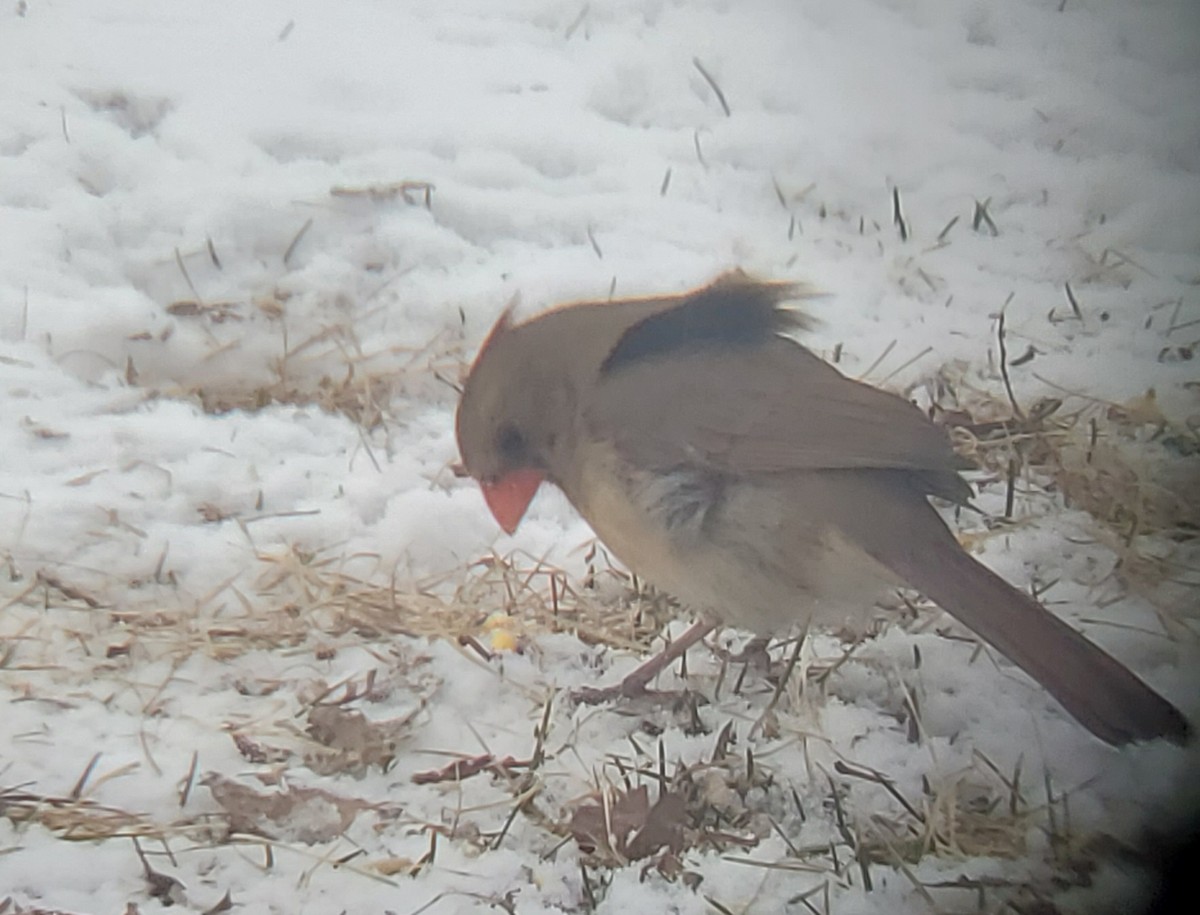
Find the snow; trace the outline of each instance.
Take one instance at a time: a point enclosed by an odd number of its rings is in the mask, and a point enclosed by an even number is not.
[[[668,911],[806,911],[799,894],[836,913],[905,913],[975,905],[975,892],[914,885],[984,877],[1050,894],[1069,857],[1095,861],[1094,879],[1054,897],[1062,911],[1093,911],[1143,894],[1148,874],[1092,852],[1087,839],[1106,833],[1134,846],[1181,823],[1197,800],[1184,783],[1197,751],[1157,745],[1114,750],[1095,741],[1025,679],[926,626],[887,628],[816,689],[792,686],[774,713],[776,735],[754,729],[771,695],[761,680],[698,709],[702,734],[681,713],[552,703],[535,805],[508,821],[521,786],[492,773],[422,785],[411,776],[481,753],[529,759],[546,699],[558,688],[613,681],[639,658],[529,625],[526,651],[486,662],[451,639],[332,625],[321,576],[335,572],[406,595],[466,588],[491,550],[585,574],[590,533],[558,494],[542,493],[515,539],[500,536],[473,484],[454,478],[453,379],[503,305],[515,296],[524,315],[561,300],[687,289],[737,265],[762,276],[808,280],[831,295],[812,304],[822,323],[808,342],[851,374],[918,391],[947,365],[1003,401],[994,345],[1002,307],[1012,356],[1033,345],[1037,358],[1010,371],[1018,402],[1071,392],[1123,404],[1153,388],[1164,416],[1193,432],[1199,411],[1191,356],[1163,352],[1195,345],[1200,268],[1200,13],[1192,2],[887,0],[629,0],[588,4],[550,0],[272,0],[168,4],[137,0],[19,0],[0,11],[0,660],[0,787],[47,798],[80,797],[136,816],[149,868],[177,879],[176,902],[207,911],[227,893],[240,912],[459,912]],[[1112,576],[1121,543],[1085,513],[1034,487],[1019,497],[1020,526],[986,541],[986,561],[1016,584],[1055,582],[1046,599],[1194,716],[1200,706],[1194,619],[1165,634],[1156,596]],[[646,769],[707,761],[725,722],[737,722],[730,773],[750,749],[769,780],[740,800],[757,818],[726,830],[761,839],[754,847],[682,852],[700,887],[630,865],[582,869],[579,849],[553,831],[603,783],[621,785],[613,756]],[[833,774],[836,759],[884,773],[906,798],[1009,797],[982,757],[1007,777],[1019,767],[1029,820],[1007,828],[1005,851],[974,848],[870,865],[870,891],[843,845],[841,871],[747,865],[797,861],[788,848],[838,842],[830,776],[858,830],[899,808],[878,783]],[[164,909],[129,838],[88,839],[0,794],[0,902],[76,913]],[[289,833],[271,844],[221,840],[221,805],[198,780],[210,772],[267,794],[282,783],[364,803],[344,833],[310,845]],[[378,695],[346,705],[397,729],[392,765],[321,764],[304,719],[322,690],[367,689],[373,676]],[[362,425],[330,406],[333,389],[381,378],[383,423]],[[1046,836],[1045,781],[1070,794],[1070,854]],[[721,664],[703,648],[688,657],[692,685],[712,697]],[[924,740],[911,743],[899,721],[907,689],[923,712]],[[803,663],[832,663],[845,644],[819,632]],[[412,876],[393,861],[422,859],[437,828],[436,854]],[[1001,511],[1004,485],[986,486],[979,505]],[[891,224],[895,190],[910,238]],[[971,226],[982,204],[999,232]],[[232,736],[273,751],[257,761]],[[403,181],[408,195],[363,193]],[[318,830],[331,809],[321,801],[310,812]],[[503,605],[492,591],[477,621]]]

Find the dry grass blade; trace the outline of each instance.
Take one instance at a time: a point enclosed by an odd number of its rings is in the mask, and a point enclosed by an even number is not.
[[[69,841],[90,841],[120,837],[162,835],[162,828],[142,815],[76,797],[62,797],[35,793],[17,789],[0,788],[0,814],[17,823],[35,823]]]
[[[693,65],[713,91],[726,117],[731,117],[731,109],[722,90],[714,78],[706,69],[698,58],[693,57]]]
[[[1005,324],[1006,318],[1005,309],[1001,308],[997,326],[997,341],[998,345],[1000,370],[1007,395],[1015,416],[1019,419],[1023,419],[1024,415],[1014,393],[1009,373],[1009,368]]]
[[[893,186],[892,195],[892,199],[893,221],[897,228],[901,241],[907,241],[909,237],[909,227],[902,210],[899,188]]]

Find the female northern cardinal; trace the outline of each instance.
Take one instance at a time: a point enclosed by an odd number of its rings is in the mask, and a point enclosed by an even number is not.
[[[759,282],[737,272],[683,295],[566,305],[516,325],[506,310],[490,332],[467,377],[457,416],[457,437],[465,469],[478,481],[492,513],[506,532],[513,533],[541,482],[555,483],[613,552],[629,567],[697,612],[766,634],[782,632],[805,618],[828,619],[853,599],[867,599],[888,584],[908,584],[933,600],[1036,679],[1085,727],[1110,744],[1163,737],[1183,742],[1189,727],[1180,712],[1099,647],[968,555],[927,500],[930,495],[964,504],[971,494],[945,434],[909,401],[844,376],[786,335],[805,326],[805,317],[781,304],[807,295],[803,286]],[[661,663],[626,683],[627,690],[643,687]],[[702,636],[712,623],[692,628],[690,642]]]

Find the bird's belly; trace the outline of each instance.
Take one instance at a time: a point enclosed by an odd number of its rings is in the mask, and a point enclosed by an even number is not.
[[[798,624],[860,625],[892,578],[882,567],[826,523],[798,515],[793,480],[707,481],[686,471],[659,473],[633,471],[618,462],[610,450],[591,449],[590,459],[580,462],[580,477],[566,493],[606,546],[633,571],[680,601],[688,609],[764,635],[782,634]]]
[[[643,506],[643,501],[637,498],[637,485],[624,475],[614,472],[614,463],[597,454],[596,459],[580,462],[580,480],[567,491],[568,498],[608,548],[631,570],[658,588],[685,602],[694,603],[686,593],[692,564],[687,555],[681,551],[669,528]],[[693,609],[706,610],[701,603]]]

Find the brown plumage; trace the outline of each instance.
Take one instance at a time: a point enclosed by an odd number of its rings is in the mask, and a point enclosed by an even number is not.
[[[904,583],[927,595],[1036,679],[1083,725],[1110,744],[1155,738],[1186,739],[1189,725],[1178,711],[1111,656],[965,553],[928,501],[929,495],[964,503],[971,494],[944,433],[901,397],[847,378],[784,334],[804,328],[804,315],[782,306],[809,293],[795,284],[756,282],[737,272],[683,295],[567,305],[515,325],[506,311],[485,341],[467,379],[456,421],[464,467],[477,479],[498,522],[511,533],[543,479],[558,486],[611,550],[635,571],[698,613],[768,634],[781,633],[804,618],[835,620],[854,604],[865,605],[888,584]]]

